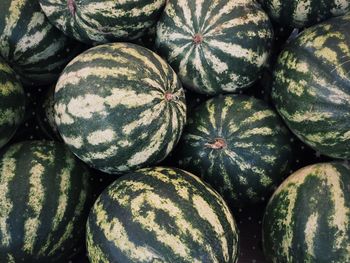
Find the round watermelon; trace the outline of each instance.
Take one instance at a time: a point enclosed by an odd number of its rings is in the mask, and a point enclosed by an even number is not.
[[[23,88],[12,69],[0,58],[0,148],[6,144],[12,137],[21,123],[24,117],[25,109],[25,97]]]
[[[64,0],[39,0],[42,9],[52,23],[67,35],[83,42],[88,43],[99,43],[114,42],[118,40],[134,40],[146,34],[148,29],[156,23],[164,7],[166,0],[126,0],[120,1],[108,0],[88,1]]]
[[[21,77],[22,82],[27,85],[43,85],[54,82],[66,64],[81,50],[81,46],[74,41],[63,35],[60,31],[50,24],[41,9],[38,1],[24,0],[1,0],[0,5],[0,54]]]
[[[263,247],[268,262],[280,262],[297,263],[301,262],[318,263],[328,262],[339,263],[350,262],[350,167],[345,164],[334,162],[332,163],[324,163],[308,166],[299,170],[285,180],[282,185],[278,188],[272,197],[266,209],[263,221]]]
[[[278,111],[292,131],[304,142],[320,153],[331,157],[349,159],[350,155],[350,51],[350,16],[335,18],[306,30],[287,46],[280,55],[273,74],[272,98]]]
[[[186,119],[186,109],[184,91],[175,73],[168,64],[155,53],[143,47],[128,43],[114,43],[101,45],[90,49],[74,59],[64,70],[56,86],[55,93],[55,118],[58,129],[64,141],[76,155],[91,166],[102,171],[113,174],[125,172],[158,162],[165,158],[170,152],[179,139]]]
[[[68,257],[75,253],[75,249],[79,246],[78,242],[84,234],[84,225],[88,215],[89,177],[88,171],[63,144],[51,142],[33,141],[27,141],[12,145],[0,154],[0,262],[68,262]]]
[[[269,56],[269,52],[273,36],[272,26],[267,16],[256,2],[249,0],[220,0],[216,1],[208,0],[169,0],[158,24],[156,40],[157,49],[166,59],[178,74],[185,87],[203,94],[217,94],[237,91],[252,85],[258,78]]]
[[[265,9],[271,18],[282,26],[300,28],[307,27],[321,22],[332,17],[343,15],[350,11],[350,0],[260,0],[262,3]]]
[[[243,206],[264,201],[283,180],[283,176],[288,172],[293,160],[289,133],[278,115],[263,101],[242,95],[227,95],[213,98],[200,105],[190,114],[188,122],[178,147],[176,156],[180,167],[198,175],[220,193],[231,206]]]
[[[161,262],[198,263],[207,262],[233,263],[237,262],[238,246],[238,234],[235,222],[227,206],[221,197],[207,185],[191,174],[179,169],[157,167],[145,169],[123,176],[107,188],[99,197],[90,213],[87,225],[87,245],[89,258],[91,263],[108,262],[121,262],[125,263],[140,262],[148,263]]]

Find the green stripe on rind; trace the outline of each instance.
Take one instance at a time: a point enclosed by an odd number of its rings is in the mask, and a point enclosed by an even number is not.
[[[91,166],[109,173],[121,173],[150,164],[155,163],[165,158],[179,140],[186,118],[186,109],[184,91],[174,71],[157,55],[149,50],[136,45],[125,43],[116,43],[103,45],[90,49],[74,59],[64,70],[56,86],[55,93],[55,119],[62,138],[76,155]],[[167,94],[172,94],[170,101],[166,99]]]
[[[350,258],[350,231],[349,227],[350,213],[350,196],[348,191],[350,168],[348,165],[336,162],[312,165],[299,170],[289,177],[285,181],[276,191],[269,202],[265,214],[263,222],[263,246],[265,254],[269,262],[349,262]]]
[[[89,174],[86,168],[79,163],[72,153],[62,144],[51,142],[29,141],[12,145],[1,154],[0,161],[0,189],[3,196],[0,200],[0,262],[7,262],[10,254],[13,262],[23,261],[28,262],[52,262],[58,260],[67,260],[72,254],[76,253],[74,250],[81,239],[87,214],[88,205],[87,197],[90,193],[88,181]]]
[[[36,85],[45,85],[55,81],[65,65],[81,50],[81,45],[68,38],[50,24],[41,9],[38,1],[20,0],[5,0],[0,2],[0,7],[2,11],[0,14],[0,54],[13,68],[21,77],[23,83],[29,85],[35,84]]]
[[[349,11],[350,11],[350,2],[347,0],[305,0],[301,1],[293,0],[261,0],[263,5],[270,17],[271,17],[280,24],[292,28],[300,28],[310,26],[321,22],[332,17],[343,15]]]
[[[334,18],[329,21],[306,30],[294,41],[286,47],[280,55],[274,71],[274,78],[272,96],[276,108],[292,131],[303,141],[322,154],[337,158],[350,159],[350,124],[348,120],[350,116],[350,35],[348,29],[350,25],[350,15],[339,18]]]
[[[175,1],[169,0],[157,26],[156,46],[158,50],[166,59],[178,74],[184,86],[203,94],[214,94],[230,92],[236,92],[253,84],[257,79],[269,56],[269,50],[273,35],[272,27],[267,16],[255,2],[248,0],[213,1],[209,0],[187,0]],[[194,44],[194,38],[198,34],[203,38],[200,44]]]
[[[192,172],[213,186],[225,199],[230,204],[236,206],[242,206],[263,201],[268,198],[274,188],[283,180],[283,176],[287,173],[292,162],[292,153],[289,133],[278,115],[267,105],[262,101],[242,95],[227,95],[211,99],[200,105],[190,114],[188,124],[185,129],[177,151],[175,157],[180,167]],[[225,143],[220,147],[216,148],[214,144],[221,138]]]
[[[219,195],[193,175],[178,169],[156,167],[142,170],[122,177],[105,190],[96,202],[94,207],[90,214],[87,227],[87,242],[89,257],[92,262],[194,262],[236,262],[238,250],[238,235],[235,223],[226,205]]]
[[[0,58],[0,148],[2,147],[11,139],[24,117],[25,95],[22,86],[12,69]]]
[[[127,0],[115,2],[110,0],[101,2],[97,1],[85,1],[83,2],[71,0],[69,5],[66,0],[39,0],[40,4],[44,12],[52,23],[67,35],[83,42],[88,43],[103,43],[121,41],[127,41],[134,40],[145,35],[148,29],[156,23],[165,5],[166,0],[143,0],[141,1]],[[76,9],[73,12],[72,8]]]

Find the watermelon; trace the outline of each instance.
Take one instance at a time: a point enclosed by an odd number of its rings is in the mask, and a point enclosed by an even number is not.
[[[348,165],[338,162],[316,164],[308,166],[299,170],[286,179],[273,195],[267,206],[263,221],[263,248],[268,262],[282,262],[295,263],[299,262],[320,263],[327,262],[339,263],[350,262],[350,194],[349,190],[350,186],[350,168]]]
[[[306,30],[287,46],[280,55],[273,74],[272,98],[278,111],[292,131],[304,142],[320,153],[335,158],[350,158],[350,124],[349,120],[350,104],[350,15],[342,17],[335,18]]]
[[[264,201],[283,180],[283,176],[289,171],[293,159],[289,133],[279,116],[263,101],[243,95],[226,95],[213,98],[198,106],[190,115],[176,154],[179,167],[198,175],[220,193],[230,205],[240,207]]]
[[[89,201],[89,172],[62,143],[34,141],[26,141],[14,144],[2,152],[0,158],[0,262],[67,262],[68,257],[75,253],[74,249],[78,246],[78,241],[84,232],[84,225],[87,218]]]
[[[17,78],[14,72],[3,59],[0,58],[0,148],[4,146],[12,137],[21,123],[24,117],[25,107],[25,97],[23,88],[21,84]]]
[[[230,92],[236,92],[252,85],[258,78],[269,56],[269,51],[273,36],[273,29],[268,17],[255,1],[247,0],[219,0],[215,1],[209,0],[169,0],[157,26],[156,47],[159,52],[170,64],[178,74],[185,87],[199,93],[211,95]]]
[[[222,198],[210,187],[191,174],[182,170],[174,168],[155,167],[140,170],[123,176],[110,185],[99,197],[95,203],[89,215],[87,226],[87,245],[90,262],[95,263],[121,262],[125,263],[138,262],[165,262],[196,263],[209,262],[232,263],[237,262],[238,246],[238,233],[234,219]]]
[[[337,16],[344,15],[345,13],[350,11],[350,0],[260,0],[262,3],[264,8],[271,18],[282,26],[298,28],[308,27],[321,22],[327,19]]]
[[[56,86],[54,98],[55,120],[59,131],[64,141],[77,156],[92,167],[110,174],[124,173],[148,165],[159,162],[167,156],[179,140],[186,118],[186,109],[184,91],[175,73],[167,63],[155,53],[138,45],[127,43],[114,43],[101,45],[90,49],[77,57],[65,68]]]
[[[82,47],[74,41],[63,35],[60,31],[50,24],[41,9],[38,1],[22,0],[2,0],[0,3],[0,54],[21,77],[22,82],[26,85],[43,85],[54,82],[66,64],[79,52]]]
[[[85,1],[65,0],[39,0],[42,9],[53,24],[67,35],[85,43],[103,43],[119,41],[121,40],[126,41],[134,40],[146,34],[147,30],[155,24],[159,17],[164,7],[166,0],[125,0],[121,1],[107,0],[101,0],[95,1],[89,0]]]

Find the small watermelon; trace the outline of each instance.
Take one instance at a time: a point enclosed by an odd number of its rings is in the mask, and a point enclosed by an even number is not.
[[[0,58],[0,148],[4,146],[12,137],[23,120],[25,111],[25,97],[23,88],[21,84],[17,78],[14,72],[3,59]]]
[[[212,95],[229,92],[234,92],[250,86],[257,80],[269,56],[270,48],[273,37],[273,29],[268,17],[255,1],[247,0],[220,0],[216,1],[208,0],[169,0],[157,26],[156,46],[161,55],[164,56],[178,74],[184,86],[199,93]]]
[[[39,0],[42,9],[53,24],[67,35],[85,43],[100,43],[113,42],[122,40],[127,41],[134,40],[145,35],[150,27],[155,25],[164,7],[166,0],[125,0],[121,1],[109,0],[99,0],[95,1],[89,0],[84,1],[74,0]]]
[[[301,140],[317,151],[330,157],[346,159],[350,158],[350,51],[350,15],[342,17],[334,18],[304,31],[286,47],[279,57],[273,75],[272,99],[278,111],[289,127]]]
[[[350,167],[342,163],[332,162],[312,165],[299,170],[286,179],[283,183],[276,191],[269,202],[263,220],[263,246],[267,262],[280,262],[297,263],[301,262],[316,263],[341,263],[350,262]]]
[[[279,116],[263,101],[241,95],[227,95],[213,98],[200,105],[190,114],[187,126],[180,141],[176,156],[180,167],[198,175],[216,189],[231,206],[243,206],[264,201],[283,180],[283,176],[288,172],[293,160],[289,133]]]
[[[75,253],[74,249],[79,246],[78,241],[84,233],[84,225],[87,218],[89,201],[89,172],[63,144],[51,142],[33,141],[27,141],[12,145],[0,154],[0,262],[38,262],[43,263],[60,261],[68,262],[68,257]]]
[[[77,57],[65,68],[56,86],[55,93],[55,118],[58,129],[64,141],[77,156],[92,167],[111,174],[122,173],[161,161],[168,155],[180,138],[186,118],[186,109],[184,91],[175,73],[165,61],[153,52],[143,47],[128,43],[114,43],[101,45],[90,49]]]
[[[92,263],[102,263],[117,262],[130,263],[134,262],[153,263],[157,262],[182,263],[199,263],[208,262],[233,263],[237,262],[238,246],[238,234],[235,222],[227,206],[221,197],[207,185],[191,174],[179,169],[157,167],[145,169],[123,176],[107,188],[99,197],[90,213],[87,225],[87,245],[89,258]]]

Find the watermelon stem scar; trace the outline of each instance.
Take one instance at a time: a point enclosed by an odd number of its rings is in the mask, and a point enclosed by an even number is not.
[[[198,34],[195,34],[193,38],[193,42],[197,45],[202,43],[203,41],[203,36],[201,34],[197,33]]]
[[[227,144],[225,140],[222,138],[216,138],[215,137],[214,142],[210,143],[206,143],[205,146],[209,148],[216,149],[221,149],[226,148]]]
[[[173,94],[168,92],[166,93],[165,94],[165,99],[168,101],[175,100],[176,96]]]
[[[67,0],[67,4],[70,12],[73,16],[75,16],[76,10],[76,5],[74,0]]]

